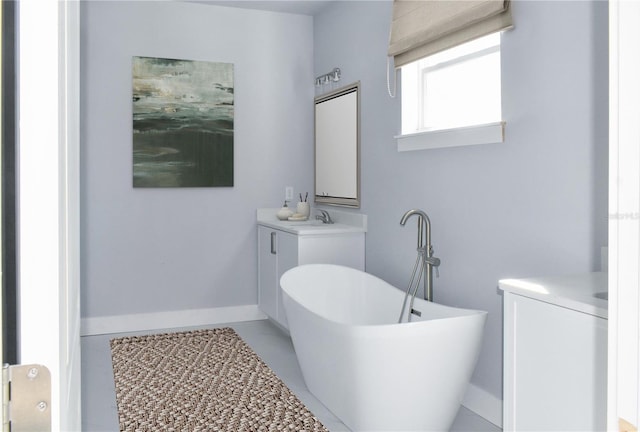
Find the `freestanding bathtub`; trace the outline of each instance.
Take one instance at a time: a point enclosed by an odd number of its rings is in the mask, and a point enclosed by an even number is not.
[[[414,315],[411,322],[397,323],[405,294],[377,277],[351,268],[334,265],[314,264],[295,267],[281,277],[284,305],[294,346],[307,388],[352,431],[445,431],[449,429],[457,413],[479,354],[486,312],[449,307],[415,298],[414,308],[421,316]]]

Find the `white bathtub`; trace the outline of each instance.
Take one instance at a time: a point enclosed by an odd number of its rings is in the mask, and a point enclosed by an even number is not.
[[[405,293],[374,276],[351,268],[333,265],[314,264],[295,267],[281,277],[284,305],[295,350],[307,387],[315,396],[353,431],[448,431],[457,413],[479,354],[486,312],[448,307],[416,298],[414,308],[423,314],[410,323],[397,324]]]

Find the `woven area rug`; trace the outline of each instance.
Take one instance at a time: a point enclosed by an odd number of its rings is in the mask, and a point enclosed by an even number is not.
[[[290,390],[244,341],[230,328],[216,329],[113,339],[111,345],[120,431],[234,431],[328,431]]]

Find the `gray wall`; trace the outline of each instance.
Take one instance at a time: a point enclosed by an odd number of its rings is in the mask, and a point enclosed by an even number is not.
[[[501,396],[502,350],[502,298],[496,291],[497,279],[598,270],[598,248],[607,242],[607,2],[512,2],[516,28],[503,35],[503,116],[507,123],[505,144],[397,153],[393,136],[399,132],[400,101],[387,96],[385,71],[391,3],[387,1],[332,2],[317,18],[179,2],[89,2],[82,3],[82,301],[83,317],[184,310],[256,303],[257,278],[255,208],[279,206],[285,185],[294,185],[297,191],[312,190],[313,77],[340,66],[343,85],[360,79],[362,91],[362,212],[369,216],[366,257],[368,271],[404,289],[415,257],[415,226],[399,227],[401,214],[414,206],[426,210],[432,219],[435,254],[442,259],[441,277],[434,282],[437,302],[490,311],[483,348],[473,383],[496,395]],[[229,188],[181,189],[133,189],[131,185],[131,56],[149,56],[235,63],[235,187]]]
[[[160,1],[108,2],[82,2],[82,157],[82,316],[87,317],[257,304],[257,262],[255,216],[256,207],[280,207],[286,184],[304,192],[312,189],[313,77],[313,21],[309,16],[272,13],[189,3]],[[235,184],[233,188],[132,189],[132,135],[131,56],[147,56],[233,63],[235,73]]]
[[[398,225],[403,212],[414,207],[424,209],[431,217],[435,255],[441,258],[440,278],[435,280],[435,301],[446,304],[489,311],[482,353],[472,383],[501,398],[502,389],[502,298],[496,287],[500,278],[540,276],[599,270],[599,248],[607,242],[607,61],[607,2],[568,2],[522,1],[512,2],[515,29],[504,33],[502,40],[503,118],[507,121],[505,143],[499,144],[398,153],[393,136],[400,132],[400,100],[388,97],[385,72],[391,2],[335,2],[314,19],[315,73],[320,74],[340,66],[344,84],[360,79],[362,91],[362,212],[369,216],[366,252],[366,270],[401,288],[406,288],[415,257],[416,224]]]

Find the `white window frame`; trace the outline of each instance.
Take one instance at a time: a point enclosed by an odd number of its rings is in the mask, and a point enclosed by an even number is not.
[[[424,123],[424,106],[418,97],[416,120],[418,131],[414,133],[404,133],[395,137],[397,143],[398,151],[408,151],[437,148],[496,143],[504,142],[505,121],[499,121],[475,125],[468,125],[442,129],[427,129]],[[500,51],[501,43],[471,52],[422,68],[418,71],[417,90],[422,95],[424,91],[424,75],[431,72]]]

